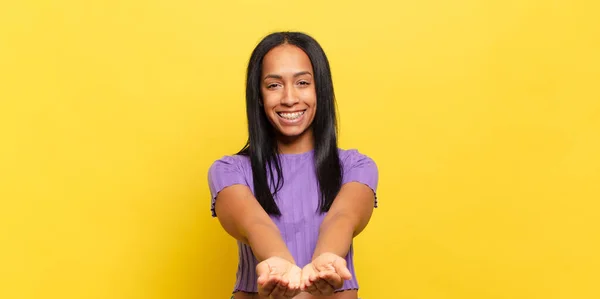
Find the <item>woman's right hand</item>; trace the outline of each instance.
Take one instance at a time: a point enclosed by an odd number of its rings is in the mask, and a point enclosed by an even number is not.
[[[300,287],[302,271],[297,265],[283,258],[277,257],[270,257],[257,265],[256,269],[258,277],[258,291],[261,298],[281,299],[292,298],[301,292]]]

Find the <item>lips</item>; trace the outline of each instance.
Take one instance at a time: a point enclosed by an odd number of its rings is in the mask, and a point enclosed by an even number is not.
[[[279,123],[280,125],[287,126],[294,126],[298,125],[303,122],[304,117],[306,114],[306,110],[301,110],[303,111],[283,112],[277,112]]]
[[[282,118],[288,120],[295,120],[301,117],[305,112],[305,110],[301,111],[291,112],[278,112],[277,114]]]

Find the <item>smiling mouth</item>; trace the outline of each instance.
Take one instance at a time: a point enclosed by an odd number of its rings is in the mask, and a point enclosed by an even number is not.
[[[304,111],[292,112],[277,112],[278,115],[282,118],[288,120],[294,120],[299,118],[304,114],[306,110],[302,110]]]

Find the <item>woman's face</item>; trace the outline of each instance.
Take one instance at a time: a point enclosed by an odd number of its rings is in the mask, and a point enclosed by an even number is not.
[[[269,51],[263,59],[261,82],[261,91],[264,110],[270,122],[279,134],[285,137],[298,137],[308,131],[316,113],[316,94],[312,64],[309,58],[300,48],[287,44],[276,47]]]

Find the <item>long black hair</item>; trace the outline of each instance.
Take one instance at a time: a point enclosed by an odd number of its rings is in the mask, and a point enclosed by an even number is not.
[[[283,179],[279,154],[275,133],[263,109],[260,85],[262,73],[262,64],[264,56],[272,49],[279,45],[286,44],[294,45],[306,53],[312,64],[316,89],[317,105],[316,113],[312,125],[314,144],[314,163],[320,191],[319,206],[319,212],[323,213],[328,211],[341,188],[342,178],[342,171],[338,153],[337,140],[337,124],[335,98],[331,72],[328,60],[322,48],[314,38],[302,32],[276,32],[268,35],[261,40],[252,52],[247,69],[246,88],[246,107],[248,122],[248,141],[241,151],[236,154],[249,156],[251,161],[254,185],[254,194],[260,204],[268,214],[278,216],[282,214],[273,198],[283,185]],[[269,187],[269,176],[274,190]]]

